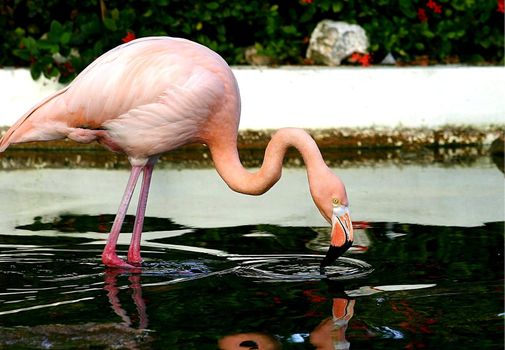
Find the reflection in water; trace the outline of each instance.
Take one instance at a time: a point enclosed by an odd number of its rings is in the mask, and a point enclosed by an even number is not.
[[[329,292],[332,296],[331,316],[323,319],[310,333],[307,338],[312,345],[318,350],[342,350],[350,348],[350,343],[346,338],[346,332],[350,321],[354,315],[354,311],[356,300],[349,296],[358,297],[384,292],[414,290],[435,287],[435,284],[423,285],[362,286],[355,290],[344,291],[345,286],[340,282],[328,280]],[[148,328],[149,320],[145,301],[142,296],[141,269],[134,271],[126,271],[118,269],[106,269],[104,276],[104,290],[106,291],[111,308],[121,319],[125,325],[140,330]],[[274,336],[263,332],[248,332],[223,336],[218,342],[219,349],[224,350],[276,350],[282,348],[281,344]],[[130,283],[127,287],[131,293],[131,299],[135,307],[135,313],[129,315],[125,309],[132,309],[123,307],[119,297],[120,289],[117,282],[118,276],[124,276],[127,275]],[[312,290],[305,290],[304,295],[312,303],[318,303],[327,299],[322,296],[318,295]],[[302,336],[292,335],[293,342]],[[411,309],[408,314],[415,313]]]
[[[84,233],[89,232],[106,233],[110,232],[115,216],[115,214],[83,215],[76,215],[67,213],[51,218],[44,218],[39,216],[34,218],[33,223],[15,226],[16,229],[34,231],[55,231],[65,233]],[[174,223],[170,218],[145,217],[144,222],[145,227],[144,232],[161,231],[173,231],[185,228],[184,226]],[[135,220],[135,215],[126,215],[124,221],[122,228],[122,232],[132,232]]]
[[[353,317],[357,297],[365,297],[373,294],[387,292],[399,292],[429,288],[433,288],[437,284],[424,284],[373,286],[363,286],[353,290],[345,290],[343,282],[327,280],[328,292],[332,302],[328,317],[321,319],[320,323],[305,337],[316,350],[338,350],[349,349],[351,344],[346,337],[346,333],[350,321]],[[146,330],[150,324],[145,300],[142,296],[142,270],[132,271],[124,271],[117,269],[107,269],[104,275],[104,289],[107,293],[110,305],[115,314],[122,320],[125,325],[135,329]],[[218,342],[219,349],[224,350],[274,350],[283,348],[275,335],[253,331],[244,333],[230,334],[221,337]],[[120,289],[129,289],[135,310],[131,315],[126,310],[133,309],[127,305],[123,307],[119,297]],[[319,295],[314,289],[306,289],[303,294],[312,305],[328,300],[325,296]],[[118,288],[118,276],[127,276],[130,283],[126,288]],[[291,337],[291,342],[304,341],[302,336],[294,333]],[[406,311],[409,317],[417,312],[410,307]],[[398,305],[403,306],[402,302],[397,302]]]
[[[132,318],[128,316],[124,309],[121,307],[121,303],[118,296],[119,290],[117,286],[117,277],[123,272],[118,269],[111,269],[107,268],[105,272],[104,279],[105,284],[104,288],[107,292],[108,299],[114,312],[121,318],[126,325],[130,326],[134,326]],[[131,273],[128,279],[130,282],[129,288],[131,289],[132,295],[131,297],[136,308],[138,317],[138,329],[146,329],[148,326],[148,319],[145,301],[142,297],[142,290],[140,281],[141,279],[140,274]]]
[[[317,327],[310,335],[310,342],[319,350],[350,349],[350,344],[346,339],[346,331],[350,320],[354,314],[354,310],[355,300],[344,298],[333,298],[332,317],[324,320]]]
[[[282,348],[280,343],[272,336],[267,334],[261,333],[243,333],[230,335],[224,337],[218,341],[218,345],[220,350],[277,350]]]
[[[140,269],[134,272],[117,269],[106,269],[104,276],[104,289],[107,294],[110,305],[115,314],[120,317],[124,324],[133,328],[148,329],[149,320],[145,301],[142,296],[142,289]],[[309,342],[319,350],[332,350],[349,349],[350,344],[346,339],[346,332],[348,324],[354,313],[355,300],[348,298],[344,292],[340,292],[338,297],[333,298],[332,302],[331,317],[324,318],[309,336]],[[281,349],[281,344],[274,336],[259,332],[252,332],[227,335],[221,338],[218,342],[219,350],[242,350],[246,349],[255,350],[274,350]],[[130,282],[128,287],[131,291],[131,299],[135,307],[136,313],[129,315],[121,303],[119,297],[120,290],[117,282],[118,276],[127,274]],[[321,297],[315,295],[309,289],[305,294],[312,301],[318,302]],[[337,286],[340,291],[344,286],[332,283],[332,290]],[[139,320],[136,325],[134,320]]]

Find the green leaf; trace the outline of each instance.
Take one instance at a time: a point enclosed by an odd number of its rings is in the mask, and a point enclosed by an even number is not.
[[[25,34],[25,30],[23,28],[17,27],[15,30],[15,34],[19,36],[24,36]]]
[[[117,26],[115,21],[113,19],[109,18],[104,18],[103,20],[104,26],[108,29],[112,31],[116,31],[117,30]]]
[[[323,12],[327,12],[329,10],[330,6],[331,5],[327,2],[321,2],[319,5],[321,9]]]
[[[435,35],[435,34],[426,26],[422,31],[423,36],[430,39],[436,36]]]
[[[64,32],[60,37],[60,43],[63,45],[67,45],[69,43],[72,36],[72,33],[70,32]]]
[[[14,55],[20,58],[25,61],[29,61],[31,56],[28,50],[24,49],[13,49],[12,51],[13,55]]]
[[[458,11],[463,11],[467,10],[466,5],[464,0],[453,0],[451,4],[453,8],[457,10]]]
[[[415,18],[417,14],[416,10],[415,9],[411,0],[399,0],[399,7],[401,12],[407,17],[411,18]]]
[[[50,52],[52,54],[59,52],[59,47],[58,45],[53,43],[46,40],[39,40],[37,44],[39,49]]]
[[[21,40],[21,45],[25,47],[27,49],[31,51],[32,49],[36,47],[36,42],[34,38],[32,37],[26,37]]]
[[[302,14],[302,15],[299,19],[300,22],[303,23],[307,22],[311,20],[313,16],[313,13],[308,11],[307,11]]]
[[[53,78],[59,75],[60,73],[58,69],[55,66],[51,65],[52,66],[48,66],[46,71],[45,76],[49,78]]]
[[[211,2],[206,4],[207,8],[208,8],[212,10],[217,10],[219,7],[219,3],[215,2]]]
[[[337,1],[332,4],[332,10],[334,13],[338,13],[338,12],[342,11],[343,7],[343,3],[341,1]]]
[[[54,19],[51,23],[50,28],[50,32],[56,34],[54,35],[59,35],[62,31],[63,29],[62,24],[55,20]]]
[[[110,15],[111,19],[115,20],[115,21],[119,19],[120,15],[119,9],[115,8],[110,11]]]
[[[32,65],[30,70],[31,76],[33,80],[37,80],[40,78],[42,71],[40,65],[35,63],[35,64]]]
[[[297,33],[297,29],[296,26],[292,25],[288,25],[290,26],[285,26],[281,27],[282,32],[289,35],[295,34]]]

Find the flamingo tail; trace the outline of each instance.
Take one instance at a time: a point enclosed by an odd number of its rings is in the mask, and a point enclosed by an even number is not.
[[[57,110],[58,106],[57,100],[60,95],[65,92],[67,88],[64,88],[47,97],[36,105],[26,113],[12,126],[7,131],[0,141],[0,153],[4,151],[12,144],[36,141],[46,141],[64,138],[66,136],[54,130],[50,131],[52,129],[43,126],[50,124],[52,119],[51,116],[56,116],[59,114]]]

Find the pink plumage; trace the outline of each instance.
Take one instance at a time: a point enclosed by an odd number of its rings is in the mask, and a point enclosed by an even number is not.
[[[114,149],[125,153],[138,164],[145,163],[149,157],[171,150],[185,144],[199,141],[206,142],[206,134],[213,125],[212,118],[225,118],[227,123],[238,125],[240,102],[237,84],[228,66],[221,57],[204,46],[182,39],[155,37],[148,37],[126,43],[102,55],[82,72],[69,86],[53,95],[24,116],[13,132],[5,136],[0,145],[2,151],[11,143],[59,139],[67,137],[78,142],[90,142],[96,140]],[[224,100],[237,102],[223,105]],[[187,64],[190,56],[192,64]]]
[[[7,132],[0,142],[0,153],[11,144],[67,138],[84,143],[96,141],[114,151],[126,154],[132,165],[132,172],[101,260],[107,265],[127,268],[140,265],[140,240],[152,172],[160,154],[190,143],[204,143],[209,146],[217,171],[232,190],[248,194],[263,194],[280,178],[283,158],[287,147],[294,146],[301,152],[307,167],[310,189],[315,203],[326,220],[332,221],[332,200],[336,198],[347,206],[347,196],[342,181],[330,172],[323,161],[317,145],[304,130],[288,128],[279,130],[273,137],[267,148],[263,165],[257,173],[251,173],[242,167],[237,150],[237,138],[240,115],[240,97],[237,82],[227,63],[216,53],[201,45],[184,39],[164,37],[148,37],[131,41],[106,52],[81,72],[71,84],[43,100],[24,115]],[[116,246],[122,223],[140,173],[144,174],[127,263],[116,255]]]

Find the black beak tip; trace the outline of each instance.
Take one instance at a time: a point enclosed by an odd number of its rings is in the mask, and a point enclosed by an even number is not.
[[[327,252],[320,265],[320,273],[325,276],[325,267],[330,265],[332,264],[351,247],[353,243],[353,242],[349,240],[344,243],[344,245],[338,247],[336,246],[330,245],[330,246]]]

